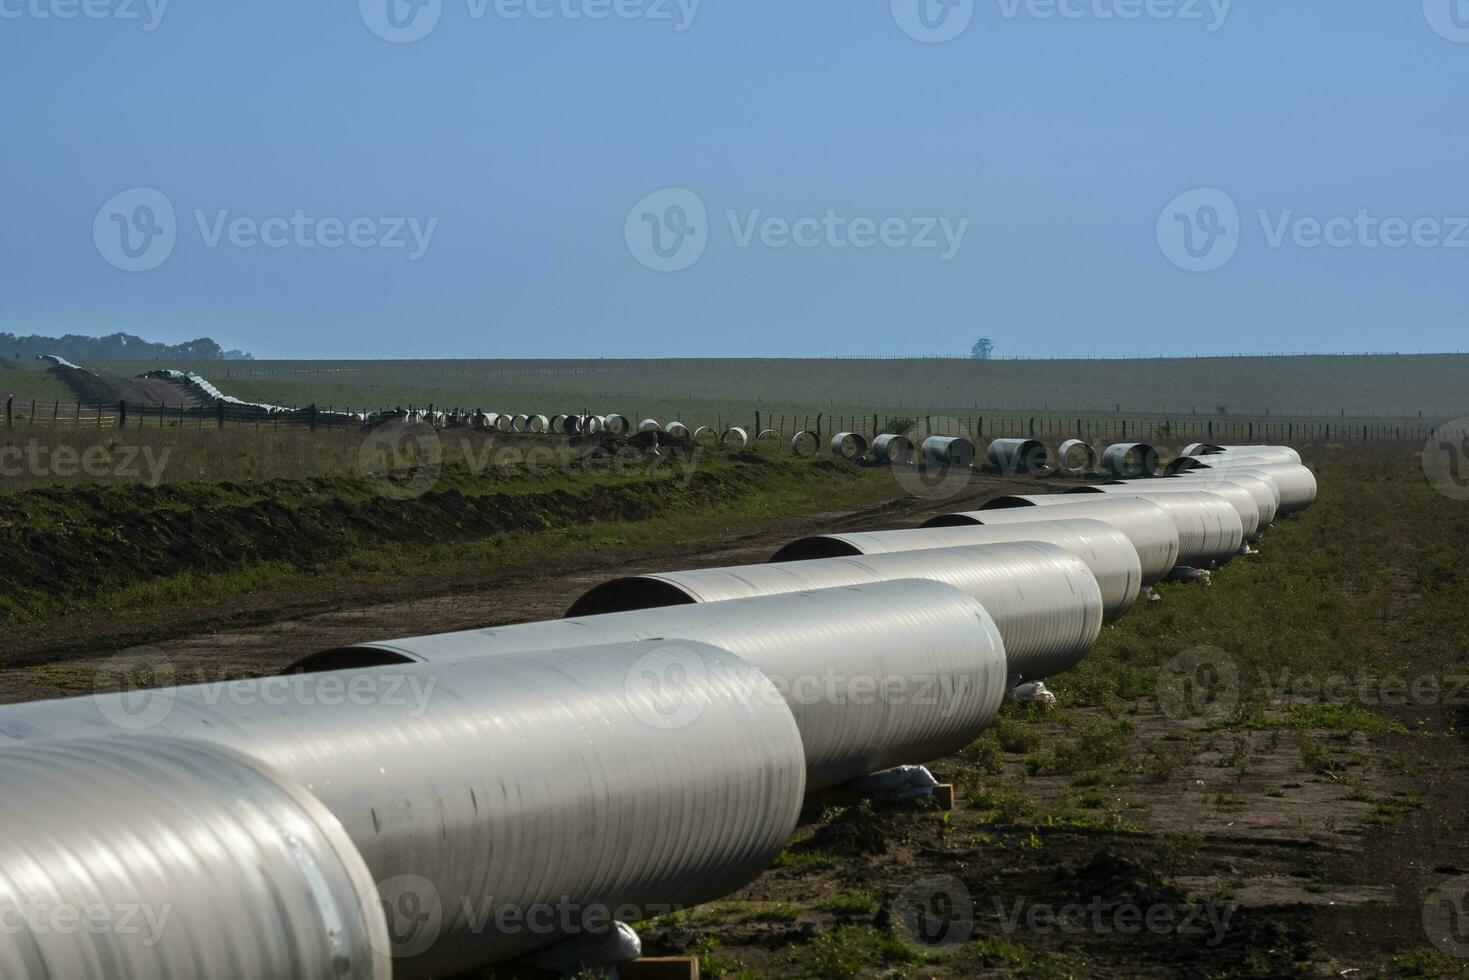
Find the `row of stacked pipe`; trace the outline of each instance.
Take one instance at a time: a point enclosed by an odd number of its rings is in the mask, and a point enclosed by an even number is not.
[[[277,677],[0,707],[0,976],[8,978],[430,978],[600,939],[621,923],[726,896],[760,874],[792,837],[806,794],[954,753],[992,726],[1008,690],[1075,667],[1102,631],[1158,582],[1218,567],[1244,553],[1276,519],[1310,506],[1316,482],[1293,449],[1267,446],[1194,446],[1173,475],[1041,496],[1005,497],[912,529],[819,535],[788,543],[767,564],[628,576],[595,586],[560,619],[322,650]]]

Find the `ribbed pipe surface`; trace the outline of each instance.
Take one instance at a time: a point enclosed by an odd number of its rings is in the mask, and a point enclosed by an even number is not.
[[[1095,470],[1100,460],[1096,448],[1080,439],[1072,438],[1061,443],[1058,453],[1058,467],[1063,475],[1075,477],[1087,474]],[[1079,462],[1075,458],[1078,453],[1081,457]]]
[[[934,579],[959,588],[978,600],[994,619],[1005,644],[1010,674],[1036,680],[1068,669],[1082,658],[1098,637],[1104,616],[1099,584],[1084,562],[1058,546],[1030,541],[982,546],[661,573],[616,579],[590,590],[575,603],[567,615],[584,615],[696,602],[706,602],[910,578]]]
[[[913,461],[913,447],[911,441],[902,434],[879,434],[872,443],[872,452],[877,459],[896,465],[907,465]]]
[[[785,696],[796,719],[805,748],[808,790],[826,788],[896,765],[921,763],[944,757],[968,744],[993,722],[1005,692],[1007,664],[1002,640],[990,614],[974,598],[951,586],[923,579],[897,581],[503,626],[477,630],[368,643],[313,655],[294,666],[301,670],[341,669],[354,664],[437,662],[589,644],[665,638],[707,642],[732,652],[761,670]]]
[[[649,642],[176,688],[147,695],[166,709],[150,731],[210,741],[243,751],[312,791],[340,821],[372,871],[388,914],[396,978],[443,977],[552,943],[569,931],[559,911],[546,922],[541,910],[613,911],[624,920],[671,905],[695,905],[734,891],[767,867],[794,830],[806,786],[800,734],[787,705],[768,680],[731,653],[693,642]],[[137,715],[137,694],[11,705],[0,710],[0,742],[112,733],[118,718]]]
[[[226,980],[232,978],[323,980],[388,980],[392,973],[386,924],[367,866],[337,819],[311,794],[260,764],[208,743],[153,736],[16,743],[0,749],[0,977],[10,980]]]
[[[971,466],[975,457],[974,445],[967,438],[955,437],[929,436],[922,444],[922,450],[925,461],[932,465]]]
[[[1184,448],[1181,455],[1209,458],[1254,458],[1290,462],[1301,465],[1302,461],[1298,451],[1288,446],[1250,445],[1225,446],[1196,443]]]
[[[949,527],[979,524],[990,526],[1021,525],[1058,520],[1081,519],[1097,520],[1110,525],[1123,534],[1132,542],[1140,561],[1143,586],[1149,586],[1164,579],[1178,563],[1181,545],[1177,523],[1161,508],[1139,498],[1096,500],[1059,494],[1038,494],[1001,497],[989,501],[978,511],[941,515],[926,522],[925,527]]]
[[[982,525],[970,523],[959,526],[842,533],[814,536],[792,542],[775,553],[772,563],[1010,543],[1021,541],[1037,541],[1061,547],[1087,564],[1101,591],[1105,619],[1110,621],[1121,616],[1137,598],[1145,577],[1136,547],[1128,537],[1111,525],[1098,520],[1066,519]],[[1177,533],[1171,521],[1158,511],[1167,538],[1172,541],[1171,552],[1177,554]],[[1172,568],[1171,559],[1166,569],[1156,572],[1159,580]]]
[[[1213,563],[1225,563],[1240,551],[1245,539],[1243,522],[1236,507],[1222,497],[1209,492],[1197,491],[1149,493],[1133,489],[1129,485],[1103,487],[1087,487],[1069,491],[1061,496],[1086,498],[1090,496],[1144,500],[1166,511],[1179,530],[1179,566],[1206,568]]]
[[[1113,477],[1123,479],[1154,476],[1159,466],[1159,458],[1156,449],[1152,445],[1141,443],[1117,443],[1107,446],[1102,455],[1102,469]]]
[[[1285,515],[1306,509],[1315,501],[1318,489],[1316,479],[1308,467],[1288,462],[1246,461],[1229,462],[1227,457],[1203,457],[1202,461],[1208,469],[1194,469],[1178,475],[1178,479],[1188,479],[1203,482],[1240,473],[1262,477],[1272,482],[1279,493],[1279,513]]]
[[[1254,499],[1258,515],[1258,535],[1275,519],[1279,506],[1279,490],[1277,485],[1264,474],[1255,475],[1242,469],[1230,471],[1226,474],[1221,471],[1198,470],[1199,476],[1183,482],[1171,476],[1165,481],[1159,481],[1162,486],[1187,485],[1198,490],[1212,491],[1216,486],[1235,486],[1243,488]]]
[[[1191,485],[1186,481],[1182,486],[1170,479],[1155,479],[1124,481],[1115,484],[1074,489],[1068,492],[1076,495],[1095,493],[1142,496],[1146,499],[1158,494],[1175,493],[1197,493],[1205,490],[1202,486]],[[1227,501],[1234,507],[1240,518],[1243,536],[1247,540],[1255,538],[1260,528],[1261,511],[1254,495],[1242,486],[1230,484],[1221,480],[1212,482],[1206,491]]]
[[[1051,460],[1049,451],[1041,442],[1032,439],[1004,438],[992,441],[987,450],[987,457],[990,463],[998,468],[1003,474],[1012,475],[1049,472],[1051,468]]]

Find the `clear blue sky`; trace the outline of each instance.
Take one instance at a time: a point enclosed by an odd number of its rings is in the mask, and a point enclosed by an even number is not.
[[[206,335],[264,356],[551,356],[958,353],[986,334],[1001,354],[1469,349],[1469,231],[1453,219],[1469,215],[1469,0],[1238,0],[1116,0],[1059,0],[1073,16],[1044,17],[1058,0],[974,0],[949,10],[928,0],[702,0],[602,0],[391,0],[232,3],[194,0],[87,0],[94,15],[60,19],[83,0],[0,0],[0,175],[8,204],[0,228],[0,329],[18,332],[133,332],[164,341]],[[177,214],[171,238],[136,195],[105,202],[136,187],[158,190]],[[764,219],[824,218],[830,210],[840,226],[799,225],[800,248]],[[160,264],[130,273],[118,245],[123,231]],[[1348,218],[1320,248],[1297,218]],[[1381,219],[1402,219],[1398,248],[1372,247]],[[643,198],[666,187],[690,190],[706,213],[668,210],[689,196]],[[1213,192],[1164,211],[1175,196],[1217,187],[1240,212],[1236,222]],[[227,230],[241,216],[283,247],[243,247],[253,229]],[[655,226],[679,266],[663,272],[649,242]],[[342,240],[357,217],[360,243],[400,239],[406,248],[356,247]],[[305,234],[266,221],[300,212],[314,223]]]

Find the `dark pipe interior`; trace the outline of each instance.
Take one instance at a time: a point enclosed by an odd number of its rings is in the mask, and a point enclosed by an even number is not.
[[[615,579],[595,587],[579,598],[565,614],[570,617],[636,610],[694,603],[695,599],[680,588],[660,579],[639,576]]]
[[[789,543],[781,548],[769,559],[769,563],[775,563],[839,557],[857,556],[863,554],[857,547],[839,539],[823,536],[812,536]]]
[[[301,659],[283,670],[282,674],[300,674],[414,663],[414,659],[405,655],[373,647],[344,647],[318,652]]]
[[[964,514],[948,514],[935,517],[925,522],[921,527],[928,528],[966,526],[980,525],[982,521]]]

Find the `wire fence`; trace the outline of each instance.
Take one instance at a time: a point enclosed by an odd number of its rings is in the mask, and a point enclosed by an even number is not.
[[[1058,440],[1077,438],[1093,444],[1131,441],[1256,443],[1263,442],[1286,444],[1327,440],[1382,441],[1424,443],[1437,432],[1434,426],[1351,424],[1314,421],[1084,417],[1069,419],[1025,415],[899,416],[877,414],[801,414],[753,411],[747,420],[720,416],[700,422],[682,420],[691,431],[704,424],[719,432],[749,423],[752,438],[769,429],[784,436],[807,431],[823,439],[841,432],[856,432],[872,439],[886,431],[919,436],[965,436],[980,445],[987,439],[1015,437]],[[365,413],[314,406],[273,413],[223,402],[203,406],[130,404],[126,402],[68,403],[10,399],[5,401],[4,424],[6,428],[157,428],[224,429],[286,427],[310,431],[367,429],[380,422],[404,417],[404,410],[397,408]],[[458,409],[436,412],[431,404],[421,411],[409,406],[407,415],[440,426],[471,426],[474,413]],[[636,428],[640,416],[634,412],[627,417]]]

